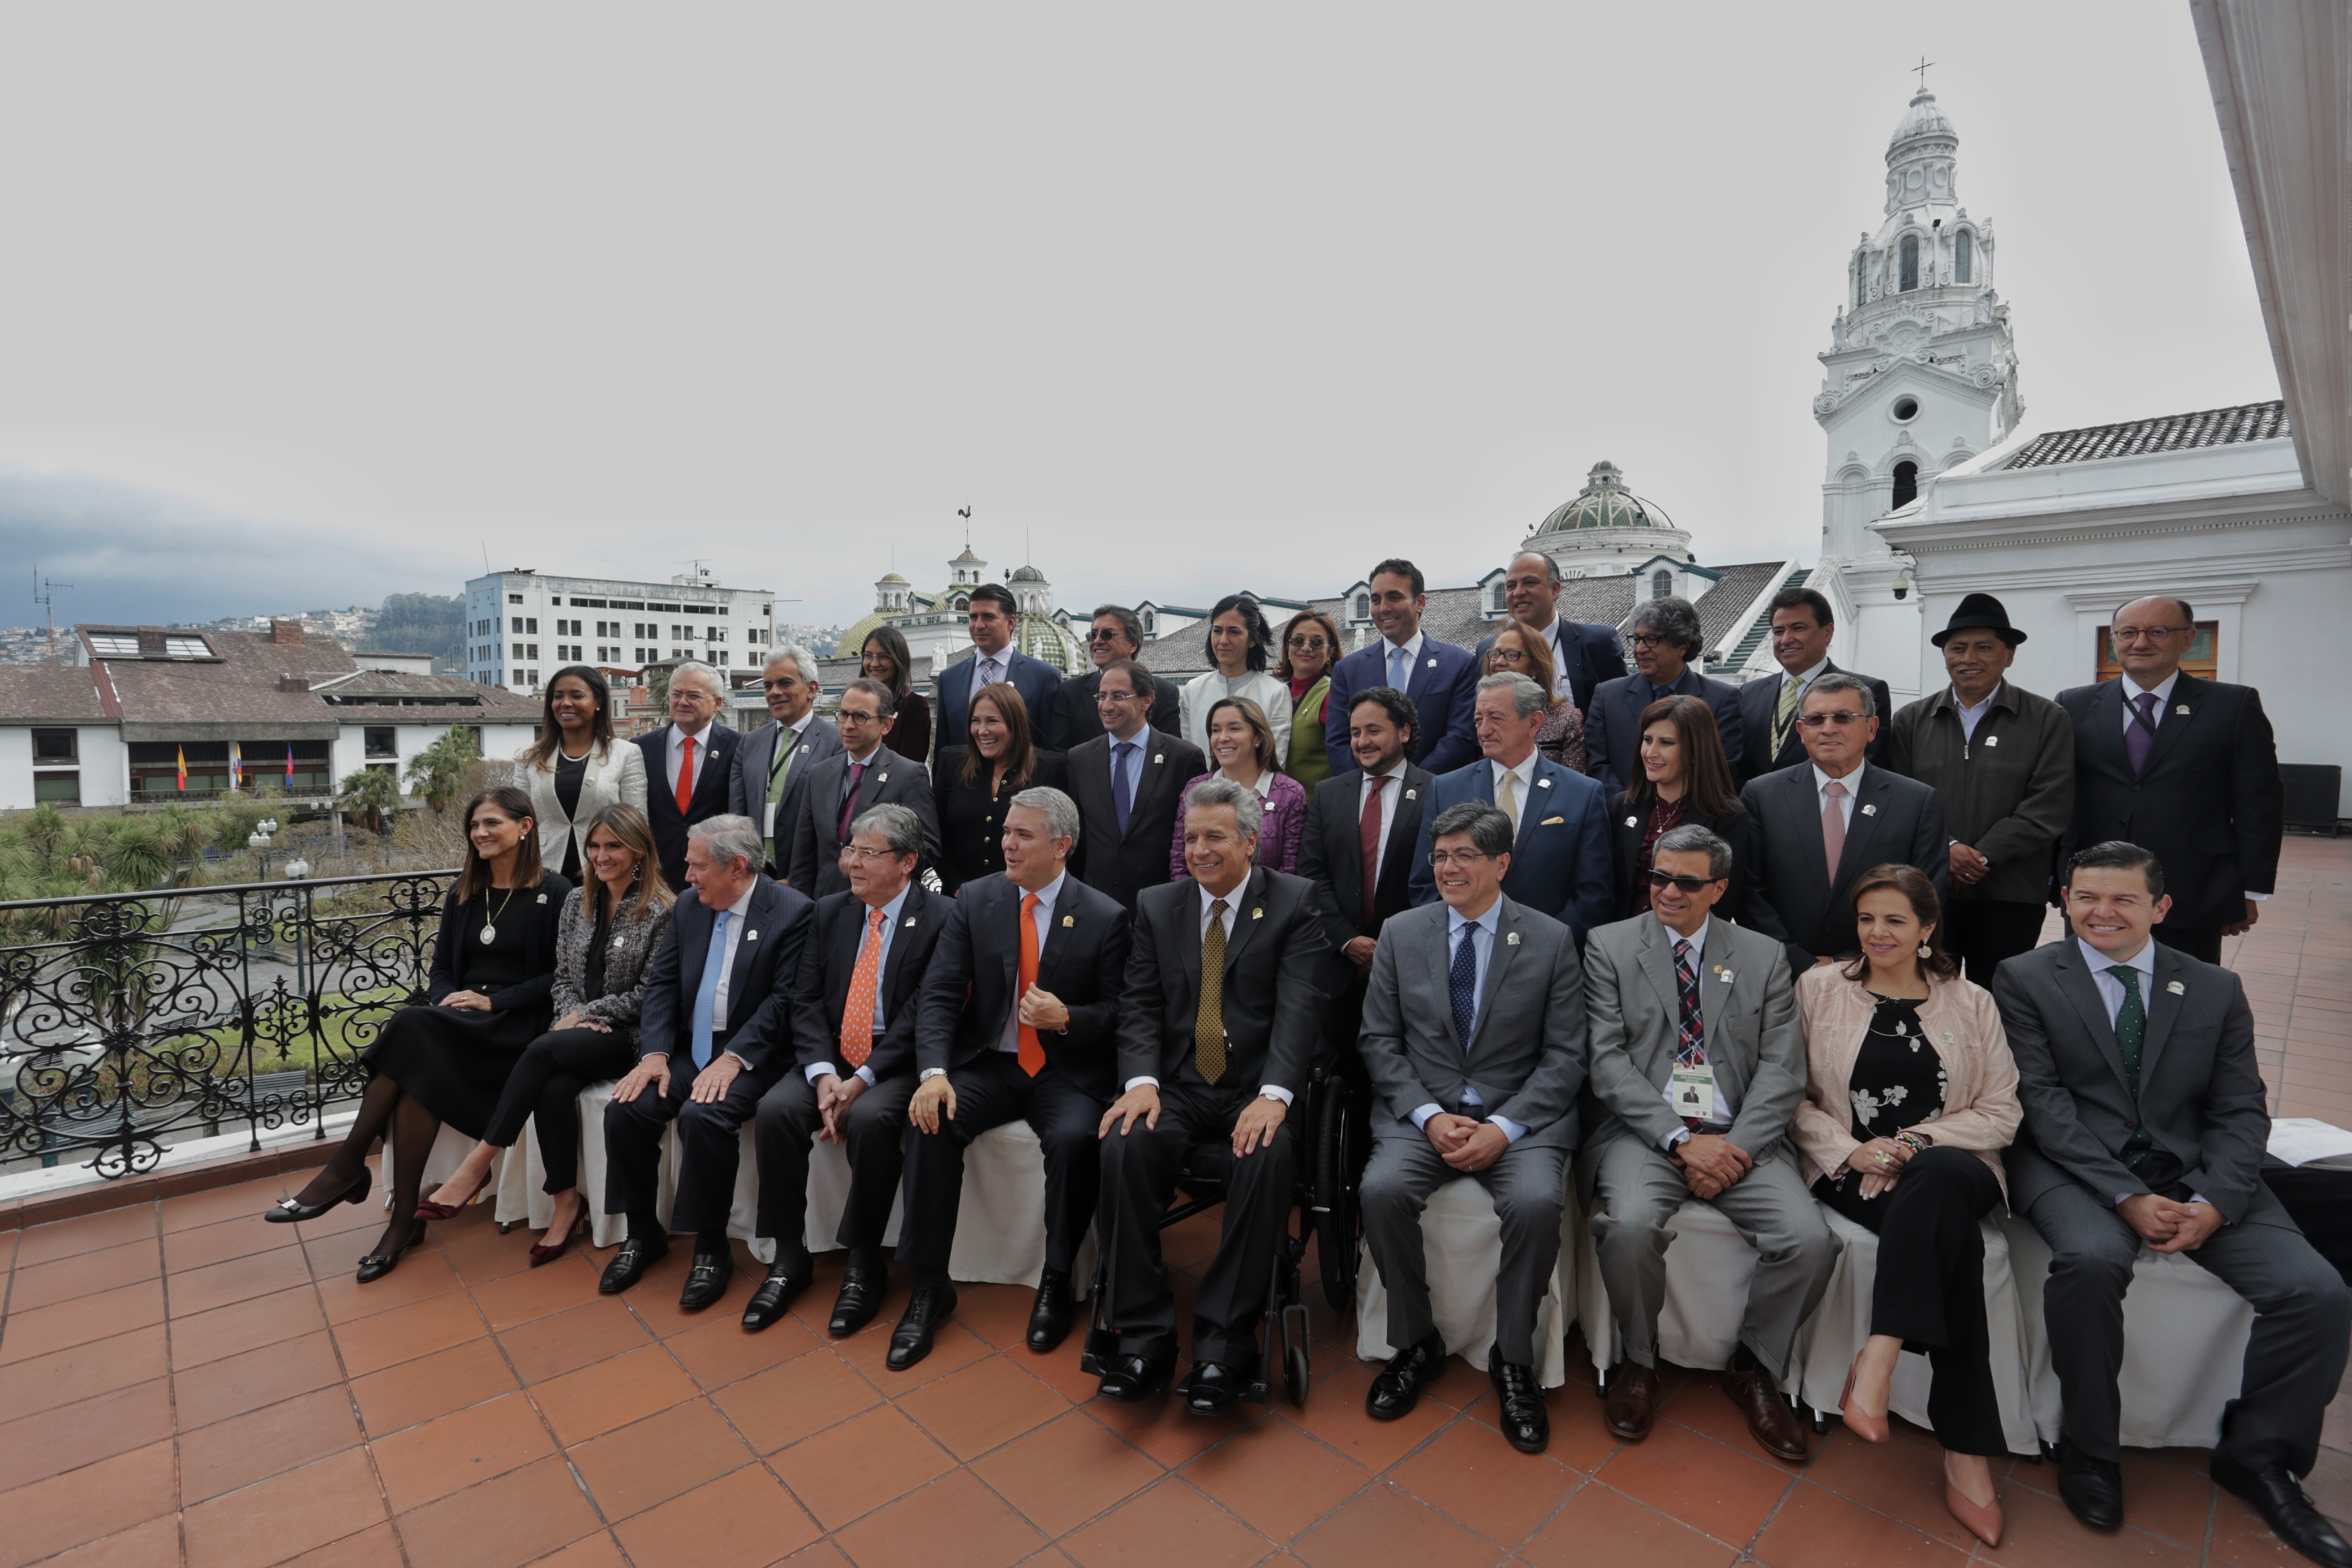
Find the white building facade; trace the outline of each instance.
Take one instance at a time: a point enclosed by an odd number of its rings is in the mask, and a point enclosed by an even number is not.
[[[758,670],[773,643],[773,590],[725,587],[706,571],[675,576],[666,583],[552,575],[520,568],[472,579],[466,584],[467,679],[531,695],[558,669],[570,663],[631,670],[667,661],[698,659],[728,673]]]

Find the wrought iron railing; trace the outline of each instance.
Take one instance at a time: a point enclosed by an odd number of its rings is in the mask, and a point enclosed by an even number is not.
[[[423,995],[450,872],[440,870],[0,903],[0,1166],[86,1161],[96,1175],[110,1179],[152,1170],[169,1143],[245,1130],[255,1151],[266,1131],[308,1124],[319,1137],[329,1108],[358,1098],[366,1082],[360,1058],[392,1013]]]

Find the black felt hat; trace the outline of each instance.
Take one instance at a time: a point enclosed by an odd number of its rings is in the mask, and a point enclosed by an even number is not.
[[[1935,647],[1941,647],[1952,634],[1962,630],[1984,628],[1995,630],[2012,649],[2027,639],[2027,633],[2011,626],[2004,607],[1995,596],[1980,593],[1972,593],[1964,596],[1953,613],[1945,629],[1932,636],[1930,640]]]

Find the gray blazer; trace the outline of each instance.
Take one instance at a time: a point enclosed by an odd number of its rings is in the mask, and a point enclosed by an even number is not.
[[[793,832],[805,799],[805,785],[814,764],[842,751],[836,726],[817,717],[812,710],[795,747],[795,755],[775,813],[771,874],[781,874],[788,868]],[[756,825],[763,824],[767,792],[782,724],[772,721],[744,735],[737,750],[730,785],[729,812],[749,817]]]
[[[1381,929],[1365,1000],[1359,1051],[1373,1087],[1376,1107],[1371,1124],[1375,1138],[1420,1140],[1410,1112],[1433,1101],[1452,1111],[1461,1104],[1465,1084],[1475,1087],[1486,1110],[1528,1129],[1522,1144],[1574,1151],[1580,1130],[1574,1109],[1584,1077],[1586,1021],[1582,973],[1573,935],[1566,925],[1503,896],[1497,938],[1481,994],[1473,1038],[1465,1050],[1454,1027],[1449,989],[1448,907],[1442,902],[1398,912]]]
[[[583,999],[588,952],[593,935],[594,919],[583,897],[592,890],[601,896],[602,886],[592,882],[569,893],[561,912],[551,992],[555,1019],[577,1011],[588,1021],[607,1025],[632,1047],[636,1044],[645,983],[652,955],[666,936],[671,910],[668,905],[651,910],[639,900],[625,900],[608,932],[603,995],[592,1003]]]
[[[1682,1124],[1664,1100],[1679,1036],[1679,995],[1670,932],[1654,913],[1599,927],[1588,935],[1586,956],[1590,1029],[1586,1140],[1578,1176],[1588,1187],[1601,1151],[1619,1138],[1638,1137],[1655,1149]],[[1700,977],[1700,1000],[1707,1056],[1718,1087],[1737,1106],[1728,1139],[1757,1162],[1796,1157],[1788,1135],[1809,1079],[1806,1047],[1790,973],[1780,942],[1717,917],[1706,926]]]
[[[2145,1124],[2158,1147],[2180,1162],[2180,1184],[2215,1204],[2227,1221],[2294,1225],[2260,1176],[2271,1124],[2264,1088],[2254,1053],[2253,1020],[2238,974],[2158,945],[2141,1060],[2141,1089],[2136,1107],[2129,1095],[2122,1058],[2096,984],[2076,941],[2068,937],[2004,962],[1995,973],[1992,989],[2017,1066],[2023,1121],[2015,1144],[2004,1155],[2012,1209],[2022,1214],[2053,1187],[2079,1182],[2105,1204],[2150,1191],[2148,1184],[2117,1157],[2137,1127]]]

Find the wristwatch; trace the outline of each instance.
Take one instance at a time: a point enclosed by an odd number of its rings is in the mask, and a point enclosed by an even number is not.
[[[944,1074],[949,1069],[934,1067],[921,1069],[919,1073],[919,1083],[927,1081],[935,1077]]]

